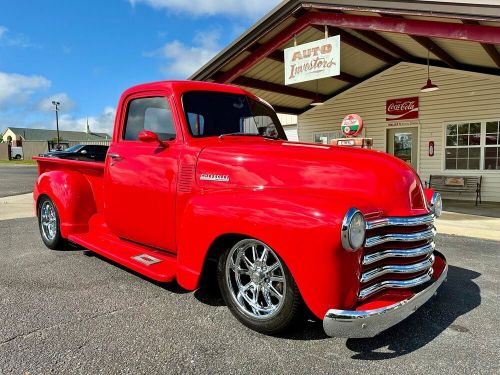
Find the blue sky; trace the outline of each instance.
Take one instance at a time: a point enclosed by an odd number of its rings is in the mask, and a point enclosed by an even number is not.
[[[0,133],[8,126],[20,126],[49,128],[55,126],[51,100],[56,99],[61,102],[61,129],[84,130],[87,116],[93,131],[111,131],[116,104],[122,91],[135,84],[157,80],[186,78],[216,53],[226,46],[280,1],[276,0],[256,0],[243,2],[239,0],[97,0],[46,1],[2,1],[0,16]]]

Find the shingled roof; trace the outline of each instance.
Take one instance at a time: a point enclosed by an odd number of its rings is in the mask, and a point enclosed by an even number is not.
[[[57,134],[56,130],[27,128],[9,127],[5,130],[9,129],[17,135],[28,141],[46,141],[51,140],[57,138]],[[111,135],[104,133],[91,133],[75,131],[69,131],[59,130],[60,139],[68,141],[94,141],[111,140]]]

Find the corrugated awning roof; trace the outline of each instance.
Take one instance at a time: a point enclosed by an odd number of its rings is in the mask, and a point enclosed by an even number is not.
[[[431,65],[495,75],[500,75],[500,6],[485,0],[472,2],[421,1],[378,1],[328,0],[309,2],[292,0],[283,2],[193,75],[189,79],[236,84],[258,95],[273,105],[278,111],[290,113],[302,113],[310,108],[310,104],[316,95],[316,80],[288,86],[284,85],[283,49],[292,46],[295,33],[298,45],[323,38],[326,26],[330,35],[341,35],[341,75],[318,81],[318,93],[322,99],[328,99],[402,61],[426,65],[427,54],[430,50]]]

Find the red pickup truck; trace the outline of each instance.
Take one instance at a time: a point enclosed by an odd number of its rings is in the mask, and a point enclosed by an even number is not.
[[[442,211],[441,199],[437,193],[423,188],[420,179],[410,167],[400,160],[382,152],[316,144],[288,142],[280,122],[271,106],[252,94],[236,87],[200,82],[168,81],[135,86],[122,94],[117,111],[114,134],[104,163],[37,157],[39,173],[34,194],[41,238],[50,249],[62,248],[67,240],[76,243],[156,281],[170,282],[175,279],[184,289],[195,290],[203,283],[217,279],[223,297],[231,311],[242,323],[262,333],[275,334],[291,327],[306,306],[321,321],[327,335],[342,337],[371,337],[403,320],[431,297],[447,275],[446,259],[435,249],[433,220]]]

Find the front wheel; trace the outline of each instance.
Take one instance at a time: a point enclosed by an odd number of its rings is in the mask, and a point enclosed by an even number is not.
[[[61,249],[65,244],[65,239],[61,236],[59,215],[56,207],[52,200],[49,197],[45,196],[40,199],[38,207],[38,218],[40,233],[43,241],[46,246],[51,249]]]
[[[301,296],[290,272],[284,263],[272,249],[262,242],[255,239],[245,239],[240,241],[221,255],[218,265],[218,280],[222,295],[230,310],[240,322],[252,329],[265,334],[276,334],[284,331],[292,325],[300,315],[300,308],[302,304]]]

